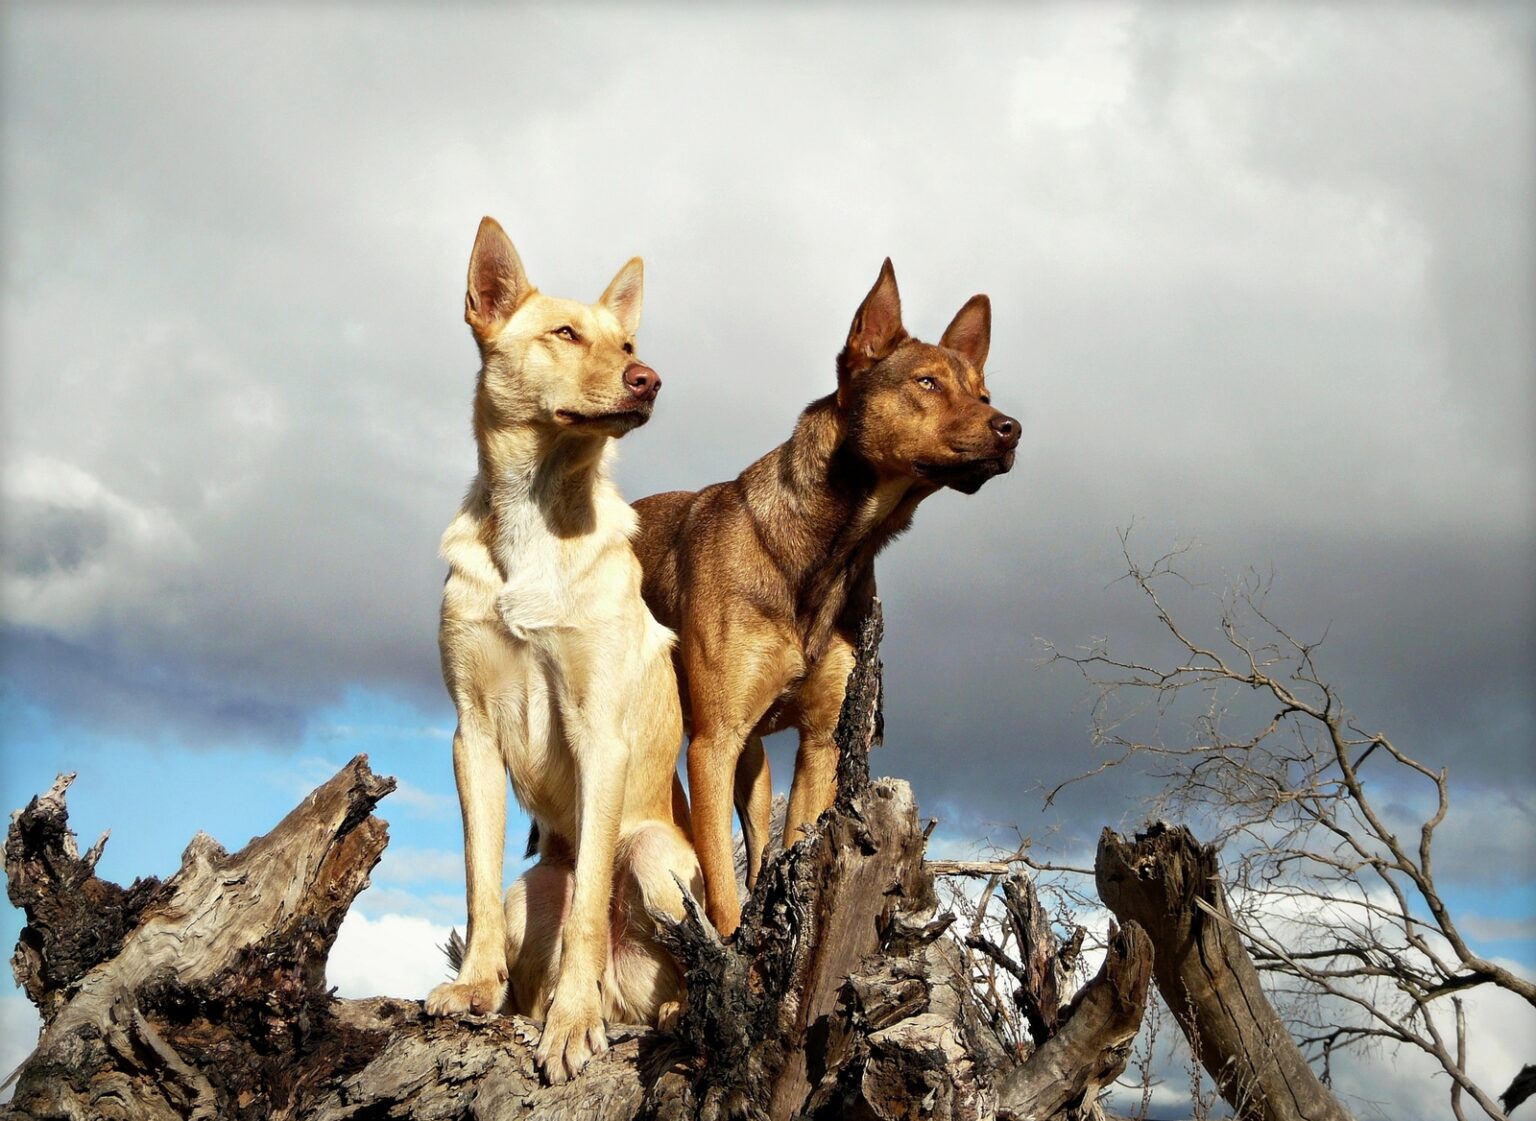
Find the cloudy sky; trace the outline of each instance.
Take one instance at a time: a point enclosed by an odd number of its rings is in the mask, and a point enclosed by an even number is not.
[[[1083,683],[1037,665],[1038,642],[1146,635],[1147,614],[1122,583],[1117,530],[1134,522],[1138,552],[1194,540],[1193,573],[1213,586],[1247,564],[1275,568],[1274,612],[1302,634],[1328,633],[1322,664],[1362,720],[1453,773],[1456,799],[1441,869],[1490,954],[1536,962],[1536,449],[1533,19],[1515,6],[1076,6],[901,8],[190,7],[8,4],[0,13],[0,261],[3,268],[0,709],[0,803],[15,808],[62,769],[81,772],[71,803],[82,834],[112,829],[105,875],[168,874],[197,828],[237,847],[358,750],[404,783],[383,808],[395,840],[344,932],[331,978],[346,991],[420,995],[441,973],[432,945],[463,914],[460,845],[435,641],[440,537],[474,468],[467,410],[477,361],[461,316],[464,267],[480,215],[499,217],[545,291],[593,299],[631,254],[648,265],[640,353],[667,381],[653,422],[624,441],[619,482],[631,497],[725,479],[786,436],[800,407],[833,386],[833,357],[884,256],[894,258],[909,330],[932,340],[974,291],[993,298],[992,391],[1026,431],[1015,470],[973,496],[937,495],[879,566],[887,614],[888,743],[877,768],[908,778],[957,851],[1010,823],[1073,852],[1105,825],[1135,825],[1144,784],[1127,775],[1081,788],[1046,812],[1039,791],[1093,763]],[[12,1037],[30,1032],[25,1005],[6,997]],[[781,785],[792,745],[772,751]]]

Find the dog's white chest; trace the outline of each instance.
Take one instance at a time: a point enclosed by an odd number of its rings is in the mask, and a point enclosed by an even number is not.
[[[515,639],[526,642],[533,641],[537,634],[558,627],[568,611],[568,595],[563,583],[546,570],[530,569],[525,578],[514,576],[508,579],[496,600],[496,610],[501,621]]]
[[[506,577],[496,600],[497,616],[516,640],[531,641],[539,632],[557,628],[569,613],[568,558],[563,556],[559,541],[546,527],[536,506],[526,501],[509,504],[499,511],[500,522],[498,547]]]

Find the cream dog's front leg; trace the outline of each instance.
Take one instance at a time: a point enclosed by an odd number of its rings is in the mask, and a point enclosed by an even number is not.
[[[505,999],[508,979],[502,887],[507,781],[503,760],[489,722],[477,714],[461,713],[453,744],[454,769],[464,825],[468,916],[467,946],[457,979],[437,986],[427,996],[426,1009],[433,1016],[459,1012],[490,1013],[499,1011]]]
[[[602,981],[610,950],[610,911],[618,836],[626,786],[629,754],[627,745],[613,733],[581,735],[584,741],[575,745],[579,793],[577,846],[572,899],[562,932],[558,976],[536,1057],[551,1084],[560,1084],[580,1071],[591,1057],[607,1049],[603,1009]]]

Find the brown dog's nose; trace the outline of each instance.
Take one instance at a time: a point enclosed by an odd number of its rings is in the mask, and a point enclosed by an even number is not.
[[[1021,427],[1018,421],[1005,415],[999,413],[990,420],[990,427],[1007,448],[1014,448],[1019,442]]]
[[[641,363],[632,363],[624,372],[623,381],[633,396],[642,400],[654,400],[661,386],[661,380],[653,369]]]

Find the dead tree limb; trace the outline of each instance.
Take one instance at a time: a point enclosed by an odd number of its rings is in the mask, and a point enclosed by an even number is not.
[[[1500,1097],[1500,1102],[1506,1114],[1512,1111],[1536,1093],[1536,1065],[1526,1064],[1518,1073],[1509,1086]]]
[[[126,892],[93,876],[98,849],[78,860],[64,809],[65,779],[14,817],[7,839],[6,860],[11,899],[29,912],[17,956],[17,972],[46,1018],[37,1050],[20,1071],[10,1115],[113,1118],[254,1117],[270,1115],[295,1092],[306,1071],[290,1062],[295,1050],[325,1038],[332,1011],[324,986],[324,961],[346,910],[384,849],[388,829],[370,810],[395,784],[372,773],[361,755],[311,795],[272,831],[232,856],[202,833],[189,844],[178,872],[163,884],[137,884]],[[109,936],[88,947],[82,935],[98,913],[114,925]]]
[[[1256,969],[1233,926],[1221,884],[1214,846],[1201,846],[1186,829],[1157,824],[1129,843],[1107,828],[1101,834],[1095,867],[1099,896],[1122,923],[1138,922],[1146,929],[1155,952],[1155,977],[1161,994],[1189,1040],[1192,1049],[1238,1117],[1250,1121],[1347,1121],[1349,1116],[1308,1065],[1261,988]]]
[[[1099,972],[1062,1012],[1060,1027],[1027,1061],[1004,1078],[1000,1088],[1000,1116],[1020,1119],[1051,1117],[1080,1111],[1123,1072],[1141,1024],[1153,969],[1153,945],[1144,930],[1133,921],[1120,930],[1111,928],[1107,955]]]

